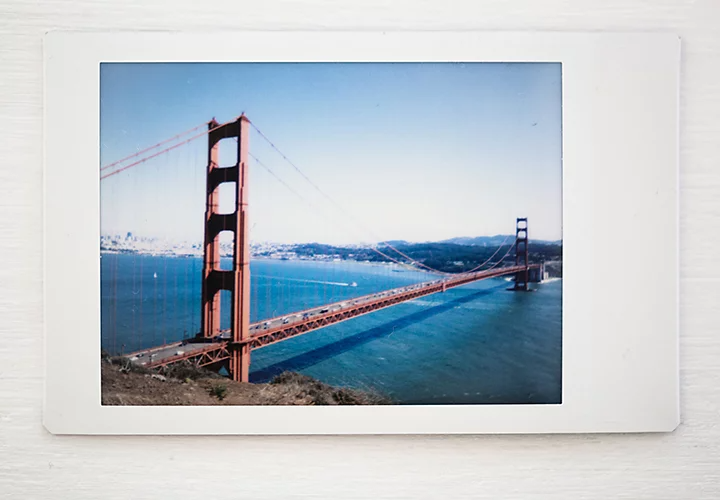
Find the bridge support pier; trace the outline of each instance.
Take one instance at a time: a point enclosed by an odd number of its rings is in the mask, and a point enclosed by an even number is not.
[[[529,269],[528,280],[529,283],[538,283],[542,282],[545,278],[545,271],[544,262],[538,265],[540,266],[534,267]]]
[[[248,343],[243,345],[240,345],[234,348],[231,360],[230,359],[229,370],[233,380],[241,382],[249,382],[250,353],[250,349]]]
[[[524,266],[524,270],[520,271],[515,274],[515,283],[512,291],[528,291],[529,273],[529,259],[528,236],[528,222],[527,218],[516,218],[516,240],[515,244],[516,250],[516,255],[515,266]]]
[[[250,312],[249,304],[250,294],[250,266],[248,204],[248,154],[250,121],[243,115],[235,121],[221,126],[214,119],[209,123],[208,146],[208,167],[207,171],[204,249],[204,261],[202,279],[202,310],[201,337],[213,339],[221,334],[220,290],[228,290],[232,293],[230,330],[231,336],[229,340],[234,347],[229,365],[230,374],[235,381],[249,382],[250,349],[248,345],[243,343],[249,336]],[[221,270],[219,234],[224,231],[232,232],[234,236],[232,270]],[[221,140],[237,138],[237,162],[231,166],[219,166],[219,144]],[[226,183],[235,183],[235,210],[231,213],[219,213],[219,186]]]

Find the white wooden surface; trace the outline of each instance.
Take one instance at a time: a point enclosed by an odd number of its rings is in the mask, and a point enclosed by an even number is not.
[[[720,280],[715,233],[720,213],[720,8],[719,0],[626,0],[422,1],[418,0],[333,2],[328,0],[215,2],[129,0],[125,1],[1,0],[0,5],[0,381],[0,498],[285,498],[297,496],[313,498],[665,498],[720,498],[720,383],[717,290]],[[669,435],[506,437],[128,437],[53,437],[41,427],[42,355],[41,316],[42,307],[41,237],[42,88],[41,35],[50,28],[95,30],[128,29],[203,30],[234,29],[479,29],[638,30],[675,32],[683,38],[681,161],[681,328],[682,425]]]

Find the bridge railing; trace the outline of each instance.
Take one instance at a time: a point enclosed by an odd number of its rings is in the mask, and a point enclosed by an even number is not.
[[[468,275],[460,275],[456,278],[422,283],[391,289],[309,309],[253,323],[252,327],[260,326],[268,322],[276,322],[292,316],[299,316],[303,319],[252,334],[248,339],[237,343],[231,340],[210,342],[203,348],[197,348],[147,364],[147,368],[155,368],[186,360],[193,360],[200,366],[216,363],[230,358],[230,351],[248,345],[253,350],[288,339],[407,301],[480,280],[512,274],[525,270],[527,266],[512,266],[473,273]],[[328,312],[320,314],[316,313],[304,319],[303,314],[329,308]],[[339,307],[349,301],[358,302],[350,306]],[[144,352],[158,351],[161,347]],[[538,267],[536,264],[527,267]]]

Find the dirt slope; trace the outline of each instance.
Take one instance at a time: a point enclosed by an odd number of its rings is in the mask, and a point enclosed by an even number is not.
[[[376,394],[349,389],[333,387],[306,376],[289,372],[281,374],[267,384],[238,383],[218,376],[211,372],[207,372],[189,367],[178,369],[163,375],[131,367],[125,364],[103,359],[101,372],[102,392],[102,405],[173,405],[177,406],[192,405],[349,405],[390,404],[389,400]]]

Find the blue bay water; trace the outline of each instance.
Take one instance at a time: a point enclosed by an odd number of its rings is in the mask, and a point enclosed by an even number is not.
[[[539,284],[535,293],[515,293],[507,291],[509,284],[503,277],[475,283],[407,302],[253,351],[250,381],[263,382],[286,370],[304,373],[330,384],[379,391],[401,404],[471,404],[560,403],[562,366],[561,281]],[[193,336],[200,329],[200,258],[152,256],[131,254],[103,254],[101,261],[102,317],[102,348],[113,353],[129,352]],[[435,275],[364,263],[256,260],[251,263],[251,322],[412,283],[437,279]],[[229,293],[221,297],[224,327],[229,326]]]

